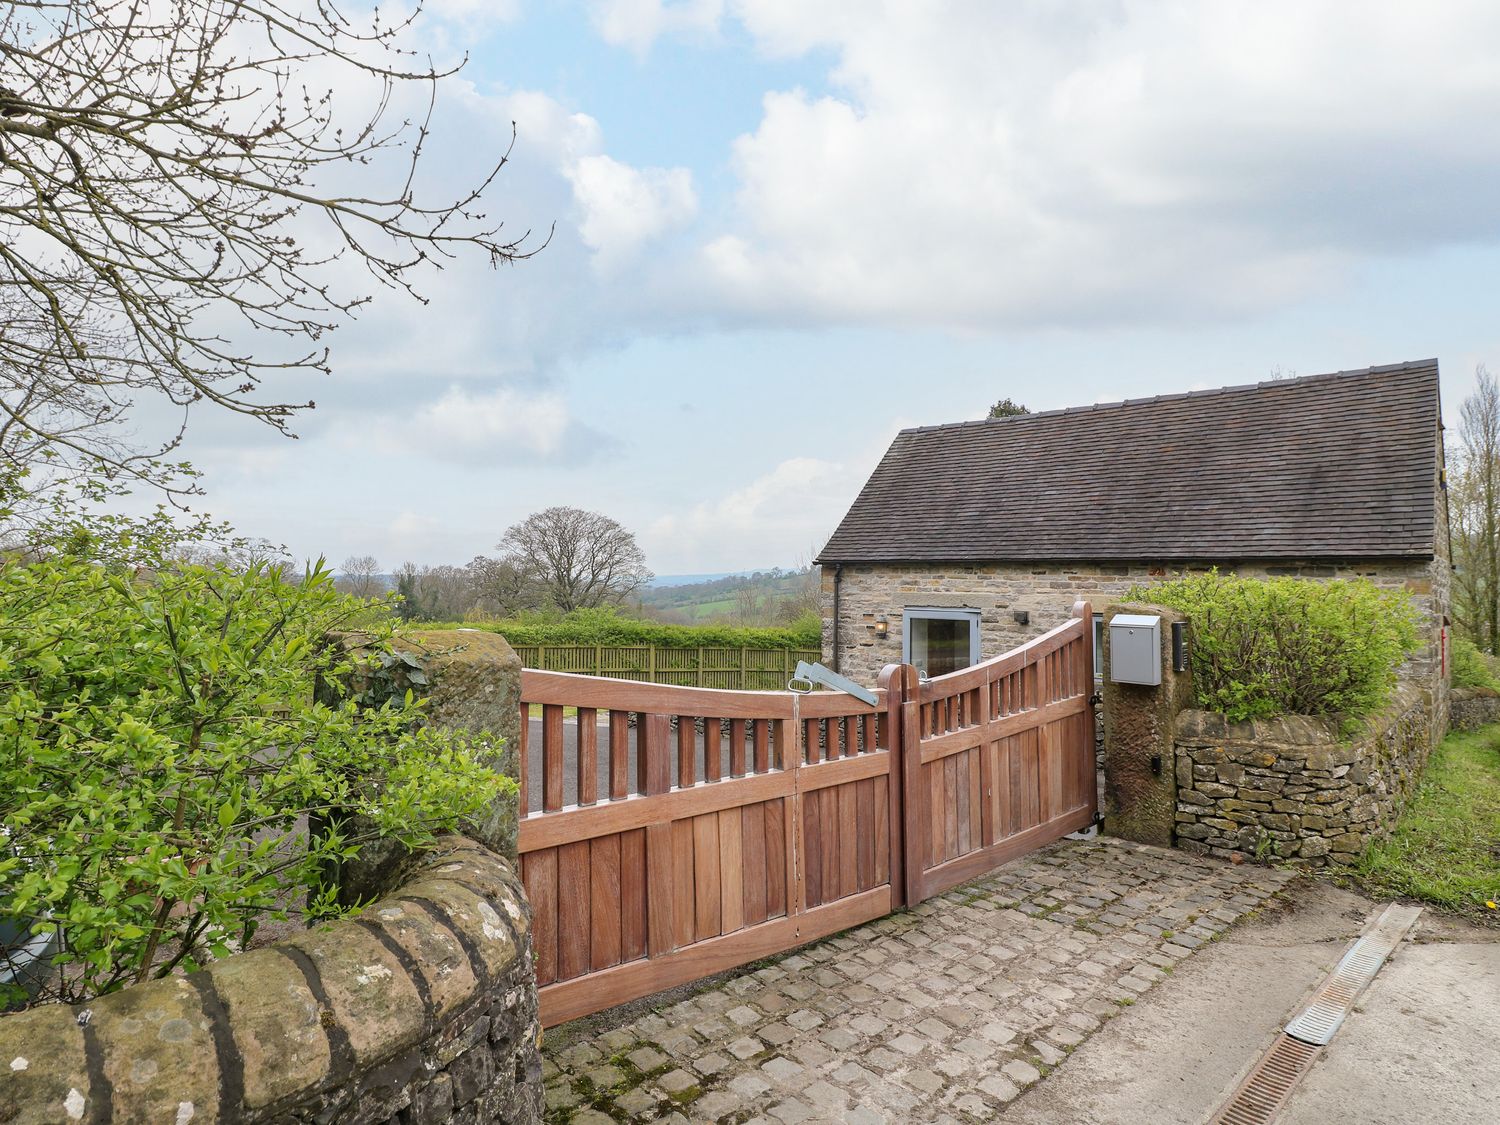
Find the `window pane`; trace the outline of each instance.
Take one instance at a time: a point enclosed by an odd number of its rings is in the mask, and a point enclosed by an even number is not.
[[[911,618],[909,624],[911,635],[910,646],[911,662],[919,669],[934,677],[950,673],[970,666],[972,623],[968,620],[928,618]]]

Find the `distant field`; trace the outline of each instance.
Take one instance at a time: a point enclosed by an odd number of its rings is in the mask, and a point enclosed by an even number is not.
[[[806,571],[773,570],[746,575],[731,575],[695,582],[648,588],[635,595],[643,610],[688,623],[705,623],[744,620],[747,614],[766,623],[787,618],[789,608],[800,605],[806,608],[808,583],[817,581]]]

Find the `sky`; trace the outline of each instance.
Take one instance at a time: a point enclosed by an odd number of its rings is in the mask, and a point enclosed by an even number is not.
[[[205,473],[205,509],[302,557],[372,555],[383,565],[461,563],[493,549],[508,526],[551,504],[605,512],[633,530],[658,575],[798,565],[816,554],[899,428],[980,418],[1001,397],[1043,410],[1438,356],[1449,426],[1481,362],[1500,370],[1500,12],[1493,0],[1230,2],[891,2],[839,0],[434,0],[412,30],[423,49],[469,62],[441,87],[420,189],[452,194],[474,182],[517,135],[509,162],[485,197],[486,212],[541,251],[511,266],[461,260],[421,283],[426,305],[387,292],[332,337],[333,374],[266,391],[318,402],[289,440],[250,420],[194,415],[184,453]]]

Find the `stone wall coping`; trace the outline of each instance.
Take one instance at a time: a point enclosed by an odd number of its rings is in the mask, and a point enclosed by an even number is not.
[[[1467,701],[1477,699],[1489,699],[1500,698],[1500,693],[1494,689],[1481,687],[1477,688],[1455,687],[1451,689],[1452,698],[1459,701]]]
[[[1221,713],[1190,708],[1179,713],[1175,722],[1176,741],[1191,743],[1200,740],[1250,743],[1288,748],[1324,746],[1331,742],[1337,743],[1362,741],[1390,727],[1397,717],[1424,701],[1426,693],[1417,685],[1405,681],[1396,686],[1385,706],[1363,720],[1359,728],[1349,737],[1343,733],[1341,720],[1336,716],[1287,715],[1231,722]]]
[[[399,888],[354,917],[323,925],[270,946],[225,958],[196,973],[143,983],[77,1006],[51,1005],[0,1017],[0,1120],[12,1125],[33,1121],[254,1122],[280,1117],[357,1076],[391,1064],[475,1005],[492,1001],[489,991],[526,953],[530,922],[520,881],[506,860],[467,838],[449,835],[414,860]]]

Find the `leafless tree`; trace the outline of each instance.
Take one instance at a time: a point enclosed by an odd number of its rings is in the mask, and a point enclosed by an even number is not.
[[[1449,506],[1456,571],[1452,600],[1456,621],[1481,648],[1493,653],[1500,652],[1500,385],[1482,363],[1476,370],[1476,390],[1461,404],[1460,449],[1448,457]]]
[[[267,400],[259,389],[269,374],[329,372],[324,336],[370,299],[365,286],[385,286],[414,296],[423,271],[470,249],[499,264],[527,256],[526,236],[509,241],[480,210],[480,197],[506,162],[504,153],[475,184],[444,199],[426,199],[416,182],[438,83],[454,72],[417,57],[406,43],[415,11],[391,23],[376,9],[345,14],[330,0],[14,0],[0,11],[0,462],[79,456],[161,483],[172,471],[162,459],[179,443],[190,407],[203,402],[262,420],[285,432],[293,413],[314,403]],[[156,445],[129,432],[133,406],[153,397],[176,405],[180,422]],[[348,290],[339,275],[351,264],[369,276]]]
[[[395,573],[396,591],[400,596],[399,613],[406,620],[446,621],[462,621],[476,601],[470,569],[446,564],[429,567],[406,562]]]
[[[347,557],[340,568],[340,572],[336,582],[337,587],[344,592],[362,598],[376,597],[384,592],[384,585],[380,578],[379,564],[376,557],[369,555]]]
[[[529,609],[538,608],[545,601],[545,593],[534,575],[509,560],[476,556],[468,566],[472,589],[476,599],[474,608],[497,617],[510,617]]]
[[[735,590],[733,598],[734,603],[730,618],[736,626],[751,627],[762,625],[770,599],[762,594],[751,581],[747,581]]]
[[[620,602],[653,576],[632,533],[607,516],[570,507],[552,507],[536,513],[508,529],[499,545],[502,560],[535,578],[553,604],[564,612]]]

